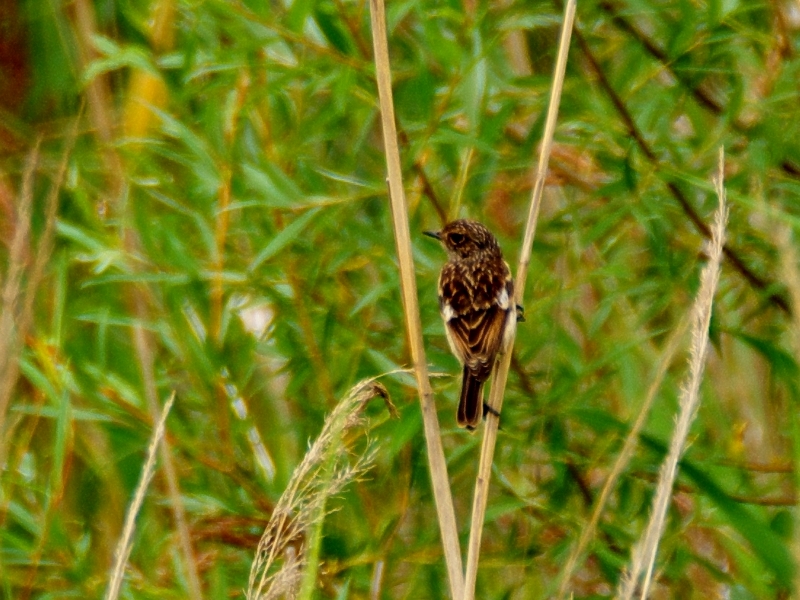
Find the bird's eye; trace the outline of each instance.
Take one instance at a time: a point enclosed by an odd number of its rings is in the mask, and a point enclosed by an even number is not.
[[[464,240],[464,238],[463,234],[457,233],[452,233],[450,236],[450,240],[452,244],[457,245],[461,244]]]

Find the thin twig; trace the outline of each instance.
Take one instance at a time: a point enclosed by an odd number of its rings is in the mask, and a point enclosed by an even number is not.
[[[128,560],[132,547],[132,540],[135,526],[135,522],[141,507],[147,490],[155,470],[156,453],[164,434],[166,419],[172,407],[176,395],[174,391],[163,408],[150,442],[146,461],[141,473],[139,482],[132,501],[127,513],[122,534],[115,553],[115,564],[105,599],[114,600],[118,598]]]
[[[662,162],[647,142],[633,119],[632,115],[620,97],[613,88],[608,78],[581,33],[580,29],[576,29],[575,34],[576,40],[588,62],[597,77],[598,82],[608,96],[618,113],[631,137],[656,171],[663,169]],[[766,292],[774,287],[775,283],[759,275],[748,266],[735,248],[727,245],[723,249],[724,254],[730,264],[752,287],[761,292]],[[711,237],[710,230],[690,202],[686,195],[675,182],[665,180],[665,185],[670,193],[701,235],[707,239]],[[779,294],[771,292],[767,298],[774,305],[781,309],[784,313],[789,314],[790,310],[788,302]]]
[[[638,591],[642,600],[647,597],[659,542],[665,526],[666,514],[672,494],[672,489],[677,475],[678,463],[685,449],[689,430],[696,414],[700,399],[699,390],[708,349],[708,333],[714,296],[719,278],[728,212],[724,187],[724,153],[720,148],[719,172],[714,181],[719,201],[719,206],[715,216],[709,251],[709,261],[702,271],[701,282],[691,313],[692,327],[692,344],[688,377],[681,390],[678,418],[668,453],[661,468],[659,480],[653,502],[651,518],[645,531],[633,551],[631,567],[621,583],[619,597],[628,600]],[[643,578],[640,589],[638,581]]]
[[[673,60],[662,49],[631,21],[622,16],[613,2],[603,1],[598,5],[600,9],[609,14],[613,23],[620,29],[632,37],[665,69],[692,95],[698,105],[704,108],[715,116],[720,117],[726,113],[725,107],[717,100],[700,84],[696,84],[686,70],[676,68],[677,61]],[[744,122],[740,116],[735,115],[730,122],[731,127],[736,131],[746,135],[754,126]],[[788,175],[795,178],[800,177],[797,165],[787,158],[780,163],[781,169]],[[771,68],[769,72],[780,72],[780,69]],[[782,35],[775,35],[775,39],[780,40]]]
[[[576,7],[576,0],[568,0],[565,6],[563,23],[544,132],[523,243],[515,281],[515,300],[517,305],[523,305],[525,283],[549,160],[560,101]],[[488,489],[499,421],[498,416],[500,412],[512,355],[513,339],[495,370],[488,402],[492,410],[488,410],[474,495],[465,581],[464,600],[474,599],[481,539],[488,495]]]
[[[422,335],[405,195],[403,186],[391,87],[391,78],[384,5],[383,0],[370,0],[372,32],[382,125],[395,238],[401,278],[401,285],[406,325],[415,373],[422,413],[430,472],[452,598],[461,598],[463,591],[462,561],[460,552],[455,515],[441,440],[437,414],[428,374]]]

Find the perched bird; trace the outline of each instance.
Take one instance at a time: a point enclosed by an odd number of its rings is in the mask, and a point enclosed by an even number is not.
[[[425,234],[441,241],[447,251],[449,259],[442,269],[438,285],[439,304],[450,348],[463,366],[462,384],[457,417],[458,425],[474,431],[483,416],[483,384],[491,375],[497,355],[507,349],[516,327],[517,315],[514,299],[513,281],[508,264],[504,261],[497,240],[485,226],[475,220],[456,220],[449,223],[440,231],[426,231]]]

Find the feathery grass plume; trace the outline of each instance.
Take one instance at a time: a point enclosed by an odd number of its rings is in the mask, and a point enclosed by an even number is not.
[[[11,243],[7,276],[2,291],[2,308],[0,325],[0,471],[5,463],[6,449],[13,432],[13,426],[6,426],[5,417],[19,373],[18,355],[33,320],[34,301],[52,252],[58,202],[68,162],[77,137],[80,120],[78,116],[69,131],[59,165],[46,200],[44,229],[34,252],[31,247],[31,217],[33,198],[33,184],[41,140],[37,139],[28,157],[23,174],[21,194],[15,221],[15,233]],[[27,277],[24,295],[21,288],[23,277]],[[32,254],[35,258],[32,265],[27,264]]]
[[[311,597],[316,580],[322,523],[327,512],[326,501],[369,469],[375,453],[370,445],[352,462],[350,458],[350,447],[343,436],[347,431],[364,423],[360,415],[366,403],[378,396],[384,399],[390,413],[394,416],[396,412],[384,386],[372,378],[355,385],[327,418],[320,434],[295,470],[287,487],[278,502],[258,545],[250,573],[247,595],[248,600],[263,600],[281,598]]]
[[[29,256],[31,213],[33,198],[33,180],[38,158],[39,142],[37,141],[27,158],[22,179],[22,187],[14,221],[14,232],[9,248],[8,266],[2,291],[2,313],[0,313],[0,435],[5,431],[5,418],[13,387],[16,382],[13,365],[16,361],[19,343],[18,326],[22,281],[26,268],[26,262]],[[0,470],[5,462],[0,459]]]
[[[661,357],[653,380],[649,388],[636,420],[627,435],[622,448],[595,503],[589,523],[583,527],[578,542],[568,557],[566,565],[560,574],[561,580],[555,600],[561,600],[565,596],[572,574],[577,567],[583,556],[585,550],[593,536],[607,502],[613,490],[617,480],[628,464],[633,455],[636,448],[640,433],[645,423],[653,402],[668,370],[675,356],[689,324],[688,319],[683,319],[678,327],[672,332]]]
[[[495,367],[488,402],[491,408],[486,417],[473,502],[463,598],[467,600],[474,600],[481,541],[486,509],[493,457],[499,423],[499,418],[513,350],[513,337],[507,351]],[[576,8],[576,0],[568,0],[564,7],[564,16],[547,113],[529,211],[515,281],[515,303],[522,307],[526,279],[544,186],[547,172],[559,107]]]
[[[155,470],[156,453],[164,434],[166,419],[173,405],[176,395],[174,390],[162,411],[159,420],[151,438],[146,459],[133,499],[127,513],[121,538],[118,543],[115,555],[116,560],[111,579],[106,593],[105,600],[116,600],[119,595],[126,565],[132,548],[132,540],[135,527],[135,522],[143,502],[145,493],[154,474]]]
[[[617,597],[629,600],[637,593],[641,599],[647,598],[657,549],[665,524],[666,515],[674,482],[677,476],[678,463],[685,449],[687,436],[699,405],[699,390],[708,349],[708,333],[714,296],[719,278],[728,214],[724,184],[724,150],[720,148],[719,170],[714,182],[719,202],[714,221],[708,252],[709,259],[701,274],[700,285],[691,313],[692,327],[692,340],[687,379],[681,387],[679,413],[675,429],[668,452],[661,469],[649,523],[642,537],[633,550],[631,567],[622,579]]]
[[[407,206],[402,180],[402,173],[394,111],[387,37],[385,8],[383,0],[370,0],[370,12],[374,57],[378,90],[391,210],[399,266],[404,315],[422,415],[429,470],[447,570],[451,597],[459,598],[463,595],[464,579],[455,514],[434,399],[428,373],[420,318]]]

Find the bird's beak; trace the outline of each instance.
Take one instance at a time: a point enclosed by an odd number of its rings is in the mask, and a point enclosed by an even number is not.
[[[441,233],[437,231],[423,231],[423,234],[438,240],[441,240]]]

